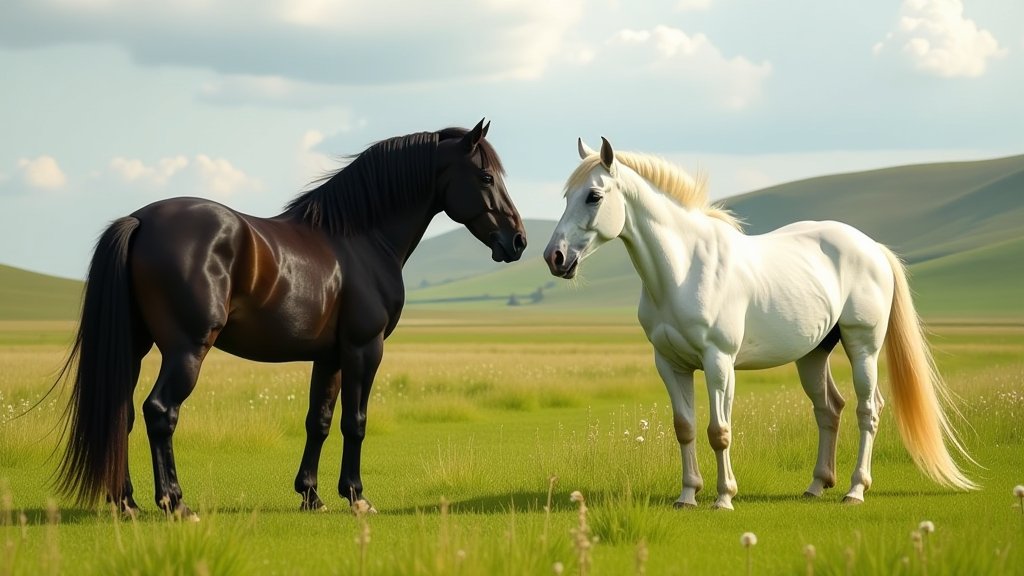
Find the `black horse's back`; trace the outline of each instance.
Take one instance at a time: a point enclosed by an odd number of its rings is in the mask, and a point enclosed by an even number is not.
[[[127,439],[132,391],[137,377],[133,352],[146,337],[138,331],[139,324],[132,297],[128,259],[133,234],[139,226],[139,220],[133,217],[123,217],[113,222],[104,232],[97,243],[87,277],[80,324],[70,355],[61,372],[73,374],[73,384],[64,433],[68,441],[58,474],[57,487],[64,494],[76,497],[80,503],[91,503],[105,493],[119,500],[125,480]]]

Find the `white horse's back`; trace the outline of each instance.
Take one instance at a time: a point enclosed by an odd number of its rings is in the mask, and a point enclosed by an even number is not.
[[[853,333],[862,327],[884,326],[887,321],[893,293],[893,272],[878,244],[857,229],[843,223],[831,221],[802,221],[759,236],[734,236],[745,249],[733,251],[737,258],[745,258],[747,274],[737,280],[748,295],[742,344],[737,353],[736,368],[741,369],[759,369],[793,362],[813,350],[836,325]]]

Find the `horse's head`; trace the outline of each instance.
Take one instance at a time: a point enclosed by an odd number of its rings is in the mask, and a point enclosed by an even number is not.
[[[626,221],[626,205],[617,176],[620,168],[611,145],[606,139],[602,138],[601,153],[594,152],[579,139],[578,149],[582,162],[570,177],[566,185],[566,208],[544,252],[544,258],[552,274],[569,280],[575,276],[580,262],[608,241],[620,236]]]
[[[444,212],[453,220],[464,225],[480,241],[491,248],[493,261],[513,262],[519,259],[526,247],[526,236],[521,218],[506,189],[503,178],[504,172],[497,154],[485,139],[489,126],[482,120],[470,131],[450,129],[442,132],[442,138],[438,144],[438,190]],[[454,136],[445,138],[446,133]]]

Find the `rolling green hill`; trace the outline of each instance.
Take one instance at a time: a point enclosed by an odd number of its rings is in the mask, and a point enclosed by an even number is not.
[[[404,267],[403,274],[408,288],[424,287],[447,283],[501,270],[504,264],[493,262],[490,249],[475,239],[467,229],[460,227],[459,229],[422,241]],[[539,257],[554,228],[554,222],[542,220],[524,220],[528,243],[523,259],[528,260]]]
[[[922,315],[941,318],[972,317],[995,319],[1002,318],[1024,320],[1024,236],[1014,239],[954,254],[915,265],[910,268],[912,286],[915,292],[915,299]]]
[[[919,165],[815,178],[781,185],[729,199],[727,205],[745,220],[747,233],[759,234],[794,221],[831,219],[845,221],[895,249],[911,264],[912,282],[922,313],[933,318],[979,318],[1024,321],[1024,155],[985,161]],[[634,313],[641,285],[620,241],[608,244],[585,263],[576,282],[553,279],[539,256],[556,224],[550,221],[527,220],[528,250],[521,261],[508,265],[491,262],[488,250],[463,228],[423,241],[405,268],[409,306],[449,309],[504,309],[513,293],[523,309],[591,312]],[[0,266],[0,320],[35,319],[75,319],[82,283]]]
[[[79,281],[54,277],[0,265],[0,320],[69,320],[78,316],[83,283]]]
[[[912,264],[1024,236],[1024,155],[993,160],[918,165],[816,178],[780,185],[729,199],[726,205],[745,219],[747,234],[760,234],[798,220],[840,220],[855,226],[873,238],[889,246]]]
[[[745,220],[747,234],[759,234],[798,220],[841,220],[857,227],[898,251],[912,265],[913,283],[924,314],[933,317],[998,317],[1005,312],[1009,318],[1024,320],[1020,303],[1024,289],[1024,257],[1020,252],[1024,235],[1024,155],[987,161],[918,165],[811,179],[778,186],[729,199],[726,205]],[[513,292],[520,302],[543,308],[635,310],[641,284],[620,242],[602,248],[580,269],[583,280],[572,283],[553,281],[541,259],[525,259],[494,272],[439,286],[410,291],[409,299],[412,306],[458,306],[503,307]],[[534,305],[528,295],[546,286],[543,299]],[[533,236],[532,247],[539,241]]]

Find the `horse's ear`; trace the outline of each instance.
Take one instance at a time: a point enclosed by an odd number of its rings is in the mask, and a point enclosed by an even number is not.
[[[602,144],[600,152],[601,162],[604,168],[610,172],[615,158],[614,151],[608,140],[602,136]]]
[[[482,138],[485,132],[484,123],[484,119],[481,119],[481,121],[463,137],[462,142],[464,149],[468,151],[474,150]]]
[[[486,137],[488,133],[491,122],[489,121],[482,127],[481,139],[486,138]]]
[[[590,156],[596,153],[596,152],[583,142],[582,138],[578,138],[578,151],[581,160],[585,159]]]

